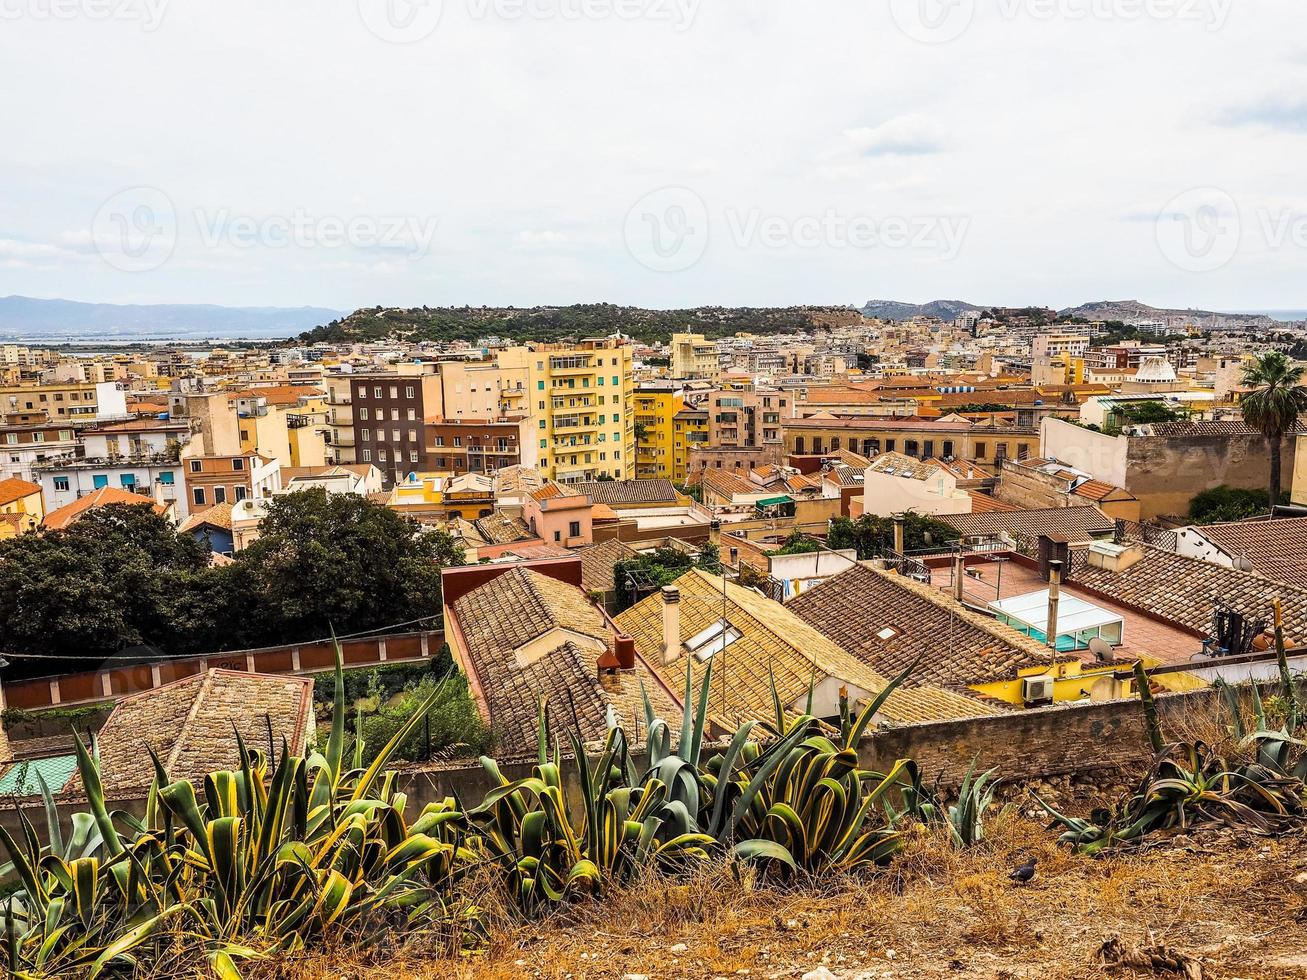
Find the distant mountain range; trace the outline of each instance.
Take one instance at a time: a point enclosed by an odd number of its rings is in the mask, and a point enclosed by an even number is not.
[[[193,304],[127,305],[88,303],[57,299],[41,299],[14,295],[0,298],[0,335],[13,339],[38,340],[43,338],[89,340],[187,338],[272,338],[289,337],[342,316],[341,312],[325,308],[229,307]]]
[[[1188,317],[1196,320],[1227,325],[1273,326],[1282,321],[1262,313],[1235,313],[1195,310],[1168,309],[1153,307],[1135,300],[1097,301],[1058,311],[1062,316],[1099,320],[1130,322],[1144,320],[1158,320],[1170,317]],[[915,304],[889,300],[871,300],[860,309],[865,316],[888,320],[904,320],[919,316],[937,317],[942,320],[951,320],[966,312],[992,310],[994,305],[975,304],[959,300],[938,300],[921,304]]]

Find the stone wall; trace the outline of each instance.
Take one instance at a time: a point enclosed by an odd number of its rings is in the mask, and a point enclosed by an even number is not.
[[[1140,499],[1143,519],[1172,514],[1187,514],[1191,499],[1199,492],[1222,485],[1264,491],[1270,479],[1270,453],[1265,439],[1258,434],[1242,435],[1191,435],[1171,437],[1131,437],[1129,441],[1126,487]],[[1287,477],[1295,468],[1295,439],[1285,439],[1282,450],[1282,472]]]

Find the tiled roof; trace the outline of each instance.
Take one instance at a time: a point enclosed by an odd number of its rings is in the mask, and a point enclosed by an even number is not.
[[[114,504],[149,506],[158,514],[164,514],[166,509],[152,499],[114,487],[103,487],[47,514],[42,523],[43,527],[56,530],[65,528],[74,523],[90,510]]]
[[[753,494],[766,493],[765,489],[740,476],[731,470],[714,468],[703,469],[701,477],[701,483],[705,490],[711,491],[728,498],[738,494]]]
[[[864,483],[863,471],[866,467],[856,468],[841,464],[832,467],[824,472],[824,478],[841,487],[862,487]]]
[[[1090,480],[1074,488],[1073,494],[1095,501],[1102,500],[1118,489],[1112,485],[1101,481]]]
[[[207,526],[230,530],[232,526],[232,504],[226,502],[217,504],[203,511],[189,516],[178,528],[179,532],[188,532],[200,527]]]
[[[556,732],[572,723],[571,710],[574,705],[585,742],[605,737],[607,708],[613,707],[634,743],[636,737],[634,722],[644,723],[640,687],[642,680],[659,716],[672,723],[681,716],[679,706],[638,660],[634,677],[620,674],[612,688],[601,685],[598,668],[599,644],[610,644],[613,634],[605,619],[580,590],[531,569],[515,567],[458,599],[452,609],[466,644],[466,652],[489,718],[504,756],[532,754],[537,746],[537,706],[540,695],[548,696]],[[516,649],[556,631],[558,644],[525,668],[518,663]]]
[[[972,500],[972,514],[1003,513],[1018,512],[1021,508],[979,491],[969,490],[968,492]]]
[[[480,535],[491,545],[509,544],[518,541],[530,539],[534,537],[525,521],[501,511],[497,511],[489,516],[480,518],[473,522]]]
[[[1197,559],[1184,557],[1147,546],[1145,558],[1119,573],[1092,567],[1079,568],[1072,576],[1075,584],[1206,635],[1211,633],[1214,602],[1221,602],[1249,616],[1269,616],[1268,605],[1276,597],[1282,599],[1287,630],[1296,640],[1307,641],[1307,589]]]
[[[743,635],[724,650],[713,683],[727,685],[720,698],[710,698],[710,712],[720,726],[731,730],[744,722],[772,716],[771,675],[783,704],[800,703],[813,680],[830,677],[873,694],[881,692],[888,683],[882,674],[849,653],[782,605],[738,585],[726,583],[726,620]],[[697,687],[707,666],[696,657],[682,656],[667,666],[661,663],[663,596],[657,592],[619,615],[616,623],[636,640],[638,649],[670,685],[683,685],[687,661]],[[936,687],[924,686],[893,693],[881,710],[882,717],[900,724],[990,715],[994,711],[965,696]],[[722,617],[722,579],[694,569],[676,580],[681,594],[681,637],[694,636]]]
[[[0,479],[0,505],[6,505],[41,492],[40,485],[16,478]]]
[[[966,537],[1005,534],[1026,537],[1036,537],[1042,534],[1063,536],[1073,541],[1085,540],[1114,530],[1115,522],[1093,506],[950,515],[941,518]]]
[[[228,393],[228,399],[232,401],[243,398],[264,398],[269,405],[296,405],[301,398],[319,397],[325,393],[321,390],[307,385],[281,385],[275,386],[256,387]]]
[[[1139,427],[1151,435],[1168,437],[1185,436],[1236,435],[1259,435],[1258,431],[1247,425],[1242,419],[1216,421],[1181,421],[1152,423]],[[1297,434],[1307,435],[1307,423],[1300,422],[1297,428]]]
[[[873,459],[867,469],[880,474],[920,480],[930,479],[938,468],[935,464],[917,459],[895,452],[887,452],[879,455]]]
[[[155,774],[146,747],[154,749],[170,778],[200,780],[211,771],[239,768],[239,757],[234,731],[239,731],[248,746],[268,750],[270,724],[275,751],[280,759],[283,736],[293,754],[301,754],[308,744],[313,721],[311,678],[255,674],[211,668],[208,672],[120,700],[98,735],[104,779],[108,790],[148,787]]]
[[[1307,589],[1307,518],[1292,518],[1281,520],[1216,524],[1194,529],[1233,559],[1246,558],[1255,571],[1271,579]]]
[[[636,551],[615,538],[583,549],[578,551],[582,564],[583,587],[588,591],[611,592],[614,588],[614,567],[620,562],[636,558]]]
[[[674,486],[668,479],[636,479],[621,481],[599,481],[575,484],[573,488],[589,497],[592,503],[601,503],[616,507],[635,504],[675,504],[679,498]]]
[[[846,418],[813,416],[786,421],[786,430],[821,430],[838,428],[845,429],[888,430],[965,433],[974,429],[970,422],[955,422],[915,417],[902,417],[870,418],[866,417]]]
[[[971,611],[938,590],[859,564],[800,594],[786,605],[788,609],[851,653],[886,676],[895,676],[921,658],[920,667],[909,683],[926,683],[961,691],[969,684],[1015,678],[1019,669],[1049,664],[1048,650],[1018,632]]]

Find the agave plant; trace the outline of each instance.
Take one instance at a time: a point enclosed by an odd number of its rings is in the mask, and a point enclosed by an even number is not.
[[[713,838],[698,832],[695,817],[682,799],[672,799],[669,785],[656,775],[658,764],[643,781],[636,781],[624,733],[619,727],[610,730],[601,754],[592,766],[576,728],[568,734],[581,792],[581,808],[570,806],[563,786],[563,772],[557,742],[550,756],[551,732],[547,701],[541,699],[538,717],[539,756],[531,776],[513,782],[505,778],[494,760],[483,758],[482,765],[499,784],[468,816],[483,834],[486,849],[503,871],[508,893],[522,913],[531,914],[562,902],[596,894],[631,880],[645,867],[677,868],[706,859]],[[690,761],[670,755],[684,765],[664,767],[685,794],[697,799],[698,783]],[[698,753],[687,745],[688,729],[682,729],[682,745],[688,753]]]
[[[267,757],[238,741],[240,769],[210,773],[199,792],[190,780],[171,780],[158,760],[143,819],[108,811],[98,762],[92,750],[77,740],[78,767],[90,812],[73,817],[73,836],[64,843],[48,789],[45,795],[50,842],[42,845],[29,821],[22,817],[22,844],[0,828],[0,838],[22,887],[4,908],[2,955],[11,975],[27,978],[101,974],[126,968],[150,969],[171,944],[179,943],[225,978],[239,977],[238,962],[301,949],[328,934],[362,936],[382,928],[425,928],[455,920],[474,925],[476,909],[449,905],[450,886],[478,855],[465,839],[463,818],[450,799],[431,804],[412,816],[392,774],[383,771],[395,748],[424,716],[419,711],[365,769],[359,743],[350,769],[343,764],[344,685],[338,650],[335,711],[325,754],[297,757],[285,750],[270,776]]]

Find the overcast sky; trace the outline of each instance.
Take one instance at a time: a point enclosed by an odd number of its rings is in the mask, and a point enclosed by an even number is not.
[[[0,292],[110,302],[202,302],[235,305],[524,305],[604,301],[648,306],[840,304],[883,298],[1065,306],[1107,298],[1219,309],[1307,307],[1307,4],[1294,0],[419,0],[0,0]]]

